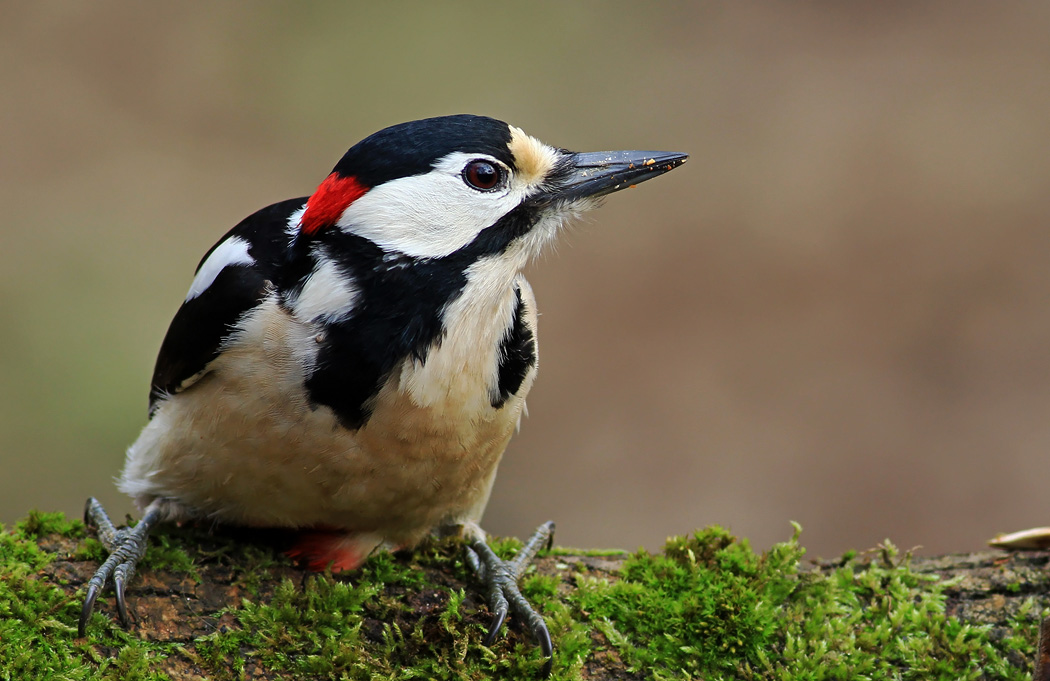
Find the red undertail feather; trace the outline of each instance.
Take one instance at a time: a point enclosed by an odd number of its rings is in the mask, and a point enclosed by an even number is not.
[[[326,227],[334,225],[347,207],[367,192],[367,188],[360,183],[352,176],[344,177],[333,171],[321,184],[308,200],[306,208],[300,220],[300,228],[306,235],[311,235]]]
[[[330,568],[333,573],[352,570],[363,563],[380,542],[380,538],[371,535],[332,530],[311,530],[302,533],[294,546],[285,553],[290,557],[305,563],[312,570],[320,572]]]

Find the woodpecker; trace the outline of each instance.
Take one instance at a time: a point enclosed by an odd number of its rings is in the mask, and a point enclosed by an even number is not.
[[[553,648],[544,622],[521,595],[516,583],[536,552],[550,539],[554,523],[543,524],[514,561],[501,561],[488,546],[480,524],[502,454],[518,425],[537,370],[537,302],[521,270],[554,238],[567,220],[596,205],[601,197],[672,170],[688,159],[682,153],[635,151],[576,153],[547,145],[502,121],[475,115],[455,115],[408,122],[383,129],[352,146],[311,196],[274,203],[241,221],[205,254],[160,347],[149,393],[149,422],[128,450],[118,489],[131,496],[143,515],[134,528],[115,528],[98,501],[89,498],[84,516],[111,553],[89,582],[78,630],[82,637],[100,591],[111,579],[122,624],[129,625],[124,590],[145,550],[149,529],[162,522],[198,520],[241,526],[293,528],[301,538],[291,553],[314,569],[352,570],[377,549],[411,548],[432,531],[459,533],[493,612],[490,643],[509,612],[523,619],[549,659]]]

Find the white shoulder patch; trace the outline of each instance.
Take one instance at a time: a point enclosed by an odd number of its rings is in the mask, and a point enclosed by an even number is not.
[[[222,270],[231,265],[249,265],[255,262],[248,252],[249,244],[246,240],[238,237],[231,237],[218,245],[201,265],[192,283],[185,299],[186,303],[199,296],[211,286]]]
[[[324,259],[316,267],[304,284],[300,293],[291,304],[296,317],[303,321],[313,321],[319,319],[325,322],[335,322],[349,315],[353,310],[359,291],[353,280],[341,272],[335,262],[330,259]]]

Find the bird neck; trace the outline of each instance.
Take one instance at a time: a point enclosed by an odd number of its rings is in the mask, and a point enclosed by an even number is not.
[[[527,259],[526,252],[485,255],[466,262],[460,254],[436,259],[417,259],[384,252],[363,237],[342,233],[312,248],[310,273],[285,291],[285,305],[299,320],[319,326],[317,369],[306,382],[314,401],[331,406],[345,426],[356,429],[368,422],[380,391],[392,381],[418,405],[438,404],[453,391],[479,411],[498,389],[500,343],[514,324],[520,270]]]

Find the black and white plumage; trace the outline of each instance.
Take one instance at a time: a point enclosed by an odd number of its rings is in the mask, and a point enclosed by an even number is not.
[[[485,557],[484,532],[478,527],[502,453],[518,424],[537,369],[536,300],[521,270],[557,233],[565,220],[594,205],[598,197],[668,171],[687,160],[684,154],[653,152],[573,153],[546,145],[505,123],[485,117],[460,115],[411,122],[385,129],[350,148],[313,195],[270,205],[240,222],[206,254],[161,347],[150,391],[150,420],[130,450],[119,485],[145,513],[145,529],[131,540],[129,530],[112,542],[114,554],[92,582],[81,625],[85,624],[98,591],[112,571],[124,617],[123,588],[152,523],[200,517],[230,524],[310,529],[297,553],[317,568],[352,569],[378,546],[411,547],[433,529],[460,527],[482,559],[478,570],[491,576],[500,568]]]

